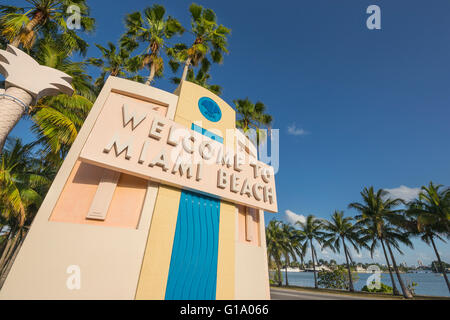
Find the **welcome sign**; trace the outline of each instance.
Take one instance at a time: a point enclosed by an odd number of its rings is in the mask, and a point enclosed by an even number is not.
[[[273,168],[241,152],[226,149],[224,145],[170,120],[146,105],[135,103],[134,99],[121,96],[121,99],[108,99],[108,103],[103,108],[79,156],[83,161],[165,184],[209,194],[231,202],[261,209],[271,212],[277,212],[276,194]],[[219,114],[214,113],[215,120],[218,121]],[[206,107],[204,112],[212,113]],[[203,103],[207,107],[209,103]]]

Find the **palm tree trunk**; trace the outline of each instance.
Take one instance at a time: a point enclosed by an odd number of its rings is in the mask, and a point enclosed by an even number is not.
[[[150,86],[155,76],[156,70],[155,62],[154,64],[152,61],[150,68],[150,74],[145,84],[149,86]]]
[[[288,279],[287,268],[287,264],[285,267],[285,274],[286,282],[286,286],[289,286]]]
[[[8,253],[10,250],[12,242],[13,239],[10,239],[8,234],[8,237],[5,239],[6,243],[6,244],[1,255],[0,260],[0,271],[3,265],[5,260],[7,259]]]
[[[393,277],[392,270],[391,271],[389,260],[386,251],[383,239],[380,239],[381,241],[382,246],[383,250],[387,265],[391,280],[393,291],[393,295],[399,295],[399,292],[397,288]]]
[[[18,238],[19,238],[19,233],[17,233],[8,241],[10,241],[8,249],[3,252],[0,264],[0,276],[5,268],[5,267],[8,263],[10,258],[14,253],[14,250],[16,246]]]
[[[405,285],[400,275],[398,268],[396,264],[395,259],[389,244],[390,243],[386,242],[386,245],[390,254],[393,265],[394,270],[397,276],[397,278],[398,280],[403,293],[403,296],[406,298],[413,298],[412,294],[411,293],[407,287]]]
[[[186,61],[185,64],[182,76],[180,83],[180,84],[184,81],[186,80],[187,75],[189,67],[191,63],[192,59],[190,56]]]
[[[286,262],[285,269],[285,274],[286,282],[286,286],[289,286],[288,279],[287,269],[290,264],[289,262],[289,258],[287,256],[286,259],[285,264]]]
[[[1,152],[5,143],[7,137],[11,131],[17,123],[21,118],[25,112],[25,106],[28,107],[32,101],[32,97],[29,93],[22,89],[15,87],[9,87],[5,92],[5,96],[0,96],[0,152]],[[20,100],[23,104],[23,105],[18,101],[16,99]],[[14,99],[8,96],[14,97]]]
[[[10,262],[12,257],[16,255],[15,254],[17,248],[20,243],[21,236],[21,232],[19,230],[16,235],[12,241],[12,245],[11,246],[8,254],[3,264],[0,269],[0,276],[2,275]]]
[[[439,266],[441,267],[443,275],[447,285],[449,291],[450,293],[450,285],[449,281],[447,277],[445,268],[442,263],[441,260],[440,256],[434,242],[433,236],[428,237],[430,238],[432,244],[436,255],[438,260]]]
[[[17,243],[10,256],[9,259],[5,265],[5,266],[1,272],[0,277],[0,289],[2,288],[5,281],[14,262],[19,252],[27,234],[25,230],[22,229],[18,235],[17,236],[18,239],[20,235],[20,238]]]
[[[282,285],[282,280],[281,267],[278,263],[277,265],[277,269],[278,279],[278,286],[281,287]]]
[[[344,237],[342,237],[342,241],[344,249],[346,260],[348,272],[349,280],[349,290],[350,292],[354,292],[354,287],[353,282],[350,265],[348,255],[347,248],[345,242]]]
[[[40,12],[38,11],[32,19],[33,20],[29,21],[25,27],[25,32],[26,34],[34,30],[35,27],[42,22],[44,16],[43,16],[42,12]],[[11,43],[12,46],[18,47],[20,44],[20,34],[16,36]]]
[[[316,273],[315,262],[315,252],[313,244],[311,239],[310,238],[311,253],[312,255],[313,269],[314,276],[315,288],[318,289],[317,277]]]

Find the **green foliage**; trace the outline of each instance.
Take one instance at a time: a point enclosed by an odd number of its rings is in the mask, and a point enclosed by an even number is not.
[[[212,85],[208,83],[211,77],[210,73],[210,69],[211,63],[206,59],[204,59],[201,64],[200,68],[198,69],[196,75],[194,69],[189,69],[188,71],[186,80],[192,82],[205,88],[217,95],[222,95],[222,87],[218,85]],[[181,78],[177,77],[172,77],[172,83],[178,84],[181,82]]]
[[[139,47],[139,43],[143,43],[145,47],[142,54],[139,55],[141,60],[142,66],[148,66],[150,70],[150,75],[146,83],[149,84],[153,81],[154,76],[161,77],[163,76],[164,63],[161,54],[162,49],[169,49],[166,43],[171,38],[176,35],[180,35],[184,33],[184,29],[179,21],[171,16],[165,17],[165,7],[156,4],[151,7],[148,7],[143,10],[143,14],[140,12],[135,12],[127,15],[125,21],[127,30],[120,40],[120,46],[131,52]]]
[[[0,32],[7,41],[17,46],[22,45],[24,49],[31,49],[38,39],[50,36],[54,38],[59,37],[61,41],[60,43],[69,53],[77,52],[83,55],[87,54],[88,43],[77,34],[80,32],[90,32],[94,30],[95,26],[95,20],[89,16],[89,8],[85,0],[34,0],[26,2],[31,3],[31,8],[15,7],[7,5],[0,5]],[[68,8],[72,5],[77,5],[80,9],[80,24],[81,30],[72,30],[68,29],[66,22],[72,13],[68,13]]]
[[[283,276],[281,272],[270,272],[269,276],[270,275],[269,279],[270,285],[279,285],[279,284],[283,283]]]
[[[92,78],[86,74],[86,64],[83,62],[74,62],[69,59],[69,52],[64,50],[64,46],[50,38],[45,38],[38,41],[33,49],[36,59],[40,64],[60,70],[68,74],[73,78],[72,85],[76,92],[70,97],[64,94],[50,97],[45,97],[39,100],[36,106],[30,107],[30,114],[33,121],[32,131],[38,136],[37,142],[43,146],[43,156],[57,166],[62,162],[75,139],[84,121],[92,106],[96,96],[93,88],[91,84]]]
[[[228,52],[227,36],[230,34],[231,30],[222,25],[218,25],[216,15],[213,10],[204,8],[194,3],[189,8],[191,15],[191,32],[195,39],[190,47],[183,43],[179,43],[167,49],[167,54],[171,57],[170,64],[173,71],[177,71],[181,63],[185,63],[188,65],[198,66],[202,61],[208,57],[215,63],[223,63],[223,54]]]
[[[318,283],[319,287],[325,288],[336,289],[348,289],[348,283],[346,280],[346,270],[340,267],[336,269],[331,271],[322,271],[318,272]]]
[[[431,264],[431,268],[432,272],[438,273],[442,273],[448,268],[450,268],[450,264],[447,263],[442,261],[440,265],[438,261],[433,261]]]
[[[36,159],[32,151],[34,145],[30,144],[24,145],[20,139],[8,139],[6,146],[0,156],[0,199],[1,215],[6,221],[8,225],[22,227],[36,213],[45,194],[51,182],[52,173],[50,168],[46,168],[42,162]]]
[[[266,106],[260,101],[253,103],[247,98],[245,99],[238,99],[233,101],[235,105],[235,110],[237,115],[236,126],[241,129],[246,133],[251,129],[256,130],[256,143],[259,145],[266,137],[262,129],[266,127],[270,128],[273,120],[271,115],[266,113]]]
[[[363,292],[376,293],[383,293],[392,294],[393,292],[393,288],[383,283],[381,283],[379,289],[375,288],[370,289],[366,284],[362,289]],[[372,283],[375,284],[375,281]]]
[[[130,53],[131,52],[121,45],[118,49],[113,43],[109,42],[108,43],[106,48],[98,44],[95,45],[100,51],[102,55],[100,58],[91,58],[87,59],[88,63],[96,67],[100,68],[101,72],[99,76],[94,83],[95,91],[98,94],[101,90],[106,80],[107,75],[121,77],[139,82],[144,82],[143,78],[138,75],[138,71],[142,68],[142,57],[139,56],[131,57]]]

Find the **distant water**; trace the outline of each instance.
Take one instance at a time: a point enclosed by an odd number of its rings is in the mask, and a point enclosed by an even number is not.
[[[415,288],[415,292],[417,295],[440,296],[450,297],[444,278],[442,274],[430,273],[405,273],[400,275],[405,283],[404,284],[414,282],[418,284]],[[312,272],[288,272],[288,279],[290,285],[306,287],[314,287],[314,278]],[[366,283],[367,279],[372,275],[370,274],[364,273],[359,275],[359,280],[354,283],[355,290],[360,291]],[[380,275],[382,283],[392,286],[390,277],[388,273]],[[401,290],[395,274],[393,274],[396,282],[397,288]],[[283,280],[285,283],[285,274],[283,270]]]

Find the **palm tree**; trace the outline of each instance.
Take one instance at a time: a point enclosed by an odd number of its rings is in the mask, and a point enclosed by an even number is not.
[[[298,237],[297,238],[296,231],[291,225],[282,223],[281,226],[281,230],[283,238],[283,253],[285,264],[285,270],[286,286],[289,286],[287,269],[292,262],[296,261],[296,253],[298,250],[296,245]]]
[[[22,45],[24,49],[31,49],[38,37],[52,36],[61,35],[62,44],[71,52],[76,51],[84,55],[86,54],[88,45],[77,33],[76,30],[70,30],[67,25],[66,21],[72,14],[69,9],[70,6],[75,5],[80,9],[80,27],[82,32],[89,32],[94,30],[95,20],[89,16],[89,8],[86,3],[86,0],[25,0],[30,6],[22,7],[17,7],[5,5],[0,5],[0,11],[1,15],[0,22],[1,27],[0,31],[5,38],[15,47]]]
[[[223,53],[228,53],[227,45],[227,37],[231,30],[222,25],[217,25],[217,18],[215,12],[210,9],[206,9],[194,3],[188,8],[191,14],[191,32],[194,37],[193,44],[189,47],[184,44],[178,44],[166,51],[171,58],[170,65],[175,73],[179,69],[180,62],[184,62],[184,68],[181,80],[185,82],[190,65],[197,66],[209,55],[214,63],[223,63]]]
[[[63,94],[51,97],[45,97],[39,100],[35,106],[29,108],[29,114],[33,121],[32,130],[37,136],[37,142],[43,145],[43,155],[47,160],[51,160],[53,166],[59,167],[68,152],[92,106],[96,96],[91,84],[91,77],[86,74],[86,68],[87,64],[83,62],[73,62],[68,57],[68,52],[57,42],[55,42],[50,39],[42,39],[36,44],[37,60],[40,64],[63,71],[72,77],[72,84],[75,90],[74,94],[70,96]]]
[[[6,272],[11,264],[26,235],[26,228],[29,224],[37,211],[44,196],[51,182],[48,168],[43,167],[35,158],[32,152],[32,145],[23,145],[19,139],[9,141],[4,151],[0,156],[0,191],[1,215],[10,228],[6,237],[6,244],[1,252],[0,263],[0,287],[3,282],[5,270]]]
[[[143,82],[143,78],[136,73],[142,68],[142,58],[138,56],[132,57],[130,55],[130,51],[121,45],[118,49],[112,42],[108,42],[107,48],[97,44],[96,46],[102,53],[102,58],[91,58],[87,60],[88,63],[101,69],[101,72],[94,84],[97,94],[101,90],[106,80],[107,74],[116,77],[121,77],[139,82]]]
[[[151,7],[144,9],[143,15],[139,12],[132,13],[126,16],[126,23],[127,31],[121,39],[121,45],[131,51],[135,49],[139,46],[138,42],[145,43],[145,52],[142,56],[142,61],[143,65],[148,65],[150,69],[150,73],[146,81],[147,86],[151,84],[155,76],[162,76],[164,63],[160,53],[162,49],[167,48],[166,41],[174,36],[183,34],[184,29],[179,21],[171,16],[165,17],[165,8],[160,5],[156,4]]]
[[[273,220],[269,222],[269,223],[266,229],[266,241],[267,245],[268,261],[270,265],[275,265],[277,276],[278,282],[278,286],[281,286],[282,284],[281,268],[282,264],[281,260],[283,255],[286,251],[286,238],[283,233],[282,228],[282,221]]]
[[[393,267],[398,279],[402,291],[405,298],[412,298],[412,294],[404,284],[397,267],[391,248],[393,246],[398,249],[397,240],[409,245],[411,245],[407,235],[401,233],[391,229],[389,225],[389,221],[397,220],[403,210],[394,209],[405,202],[400,199],[392,199],[387,197],[387,192],[381,189],[375,193],[374,187],[365,188],[361,193],[363,199],[363,203],[351,203],[348,207],[356,210],[361,214],[355,217],[360,225],[369,231],[369,235],[377,238],[381,242],[389,269],[389,261],[387,258],[385,244],[392,260]],[[394,280],[390,271],[394,294],[396,289]],[[368,241],[367,236],[364,241]]]
[[[236,126],[244,131],[244,133],[252,129],[256,131],[256,144],[259,145],[261,141],[265,140],[265,135],[262,129],[264,127],[268,127],[270,131],[270,127],[273,120],[271,115],[265,113],[267,107],[261,102],[252,103],[247,97],[246,99],[242,99],[234,100],[235,108],[237,116]]]
[[[295,224],[298,225],[300,229],[298,231],[299,235],[304,239],[304,245],[305,247],[309,246],[311,252],[314,275],[315,286],[316,290],[318,287],[316,271],[316,268],[315,268],[317,256],[313,243],[314,240],[318,242],[320,246],[324,241],[325,233],[321,231],[323,227],[323,222],[312,215],[309,215],[304,222],[299,221]]]
[[[203,59],[201,65],[196,74],[195,74],[194,70],[190,69],[189,68],[186,80],[192,82],[205,88],[217,95],[222,95],[222,87],[218,85],[212,85],[208,83],[211,77],[209,72],[211,64],[207,59]],[[181,84],[181,78],[174,77],[171,79],[173,84]]]
[[[41,65],[28,55],[22,51],[12,46],[8,46],[6,51],[0,49],[0,73],[4,75],[7,85],[4,98],[0,100],[0,152],[1,152],[7,136],[17,123],[28,110],[28,108],[33,102],[38,101],[43,97],[56,95],[62,93],[72,95],[74,91],[71,85],[72,78],[64,72],[45,66]]]
[[[340,253],[341,242],[343,247],[348,271],[349,283],[349,291],[354,292],[353,280],[349,260],[350,254],[347,248],[346,241],[347,241],[352,245],[356,252],[359,252],[360,240],[360,231],[358,225],[352,223],[353,218],[349,217],[344,217],[344,211],[335,211],[330,221],[325,220],[323,226],[324,230],[328,232],[325,237],[326,237],[326,246],[330,247],[334,251]]]
[[[450,292],[450,284],[437,249],[434,239],[439,239],[445,243],[444,236],[449,238],[450,232],[450,189],[448,188],[441,190],[442,185],[436,185],[431,182],[428,187],[423,186],[418,199],[410,203],[406,214],[409,218],[410,228],[407,228],[415,234],[420,235],[422,240],[433,247],[435,253],[440,267],[449,290]]]

